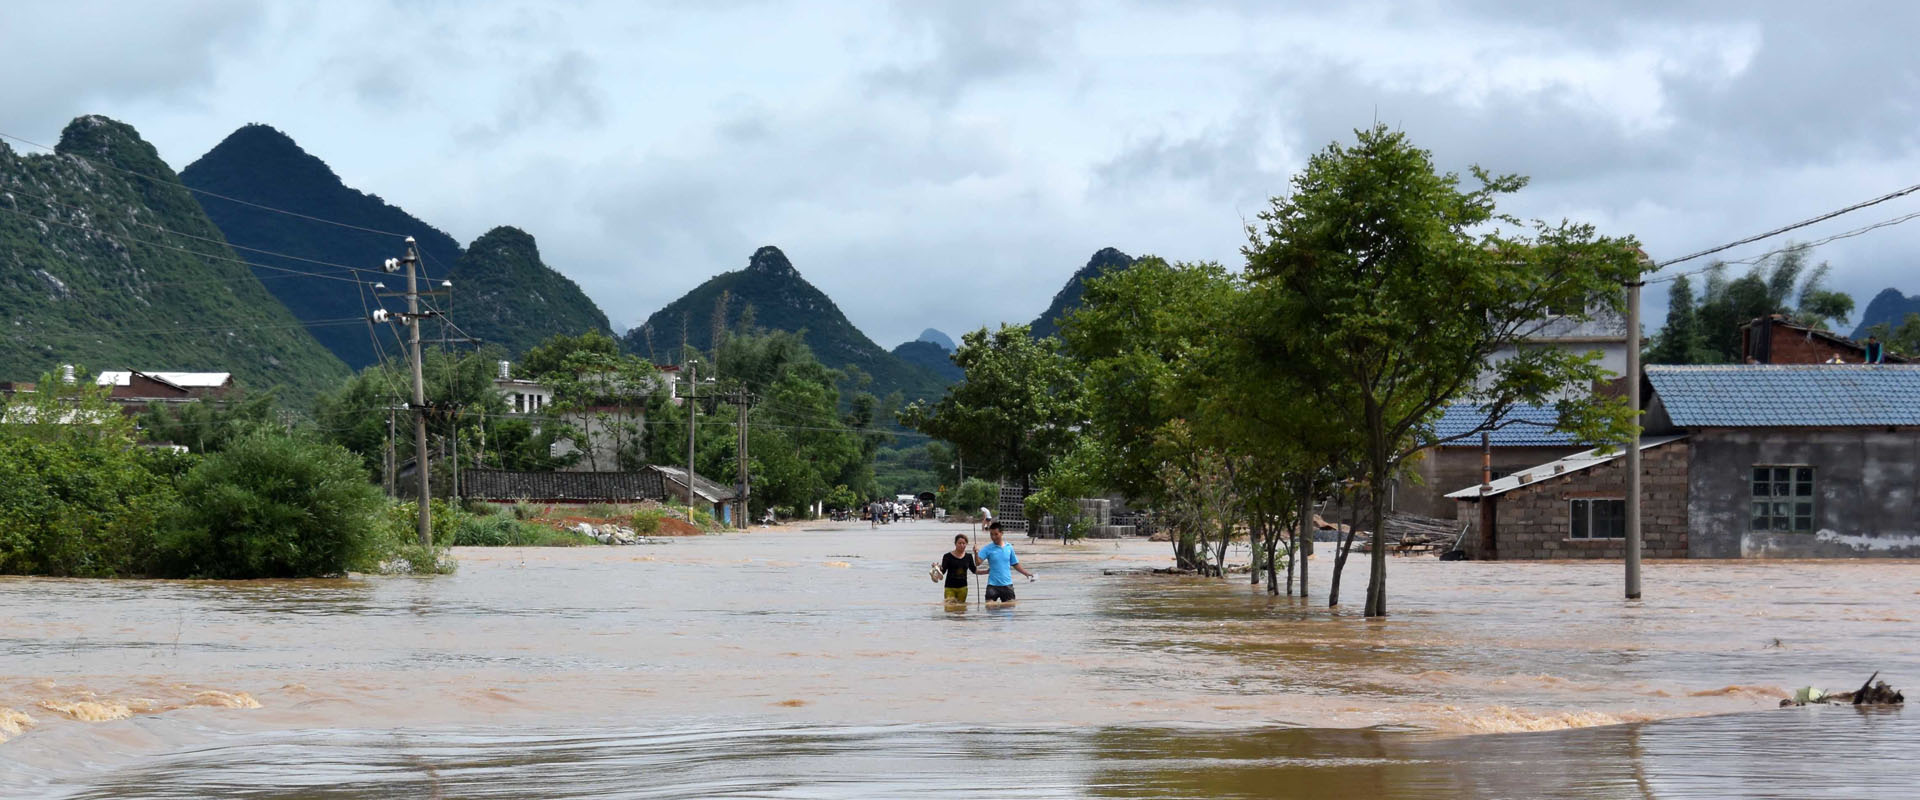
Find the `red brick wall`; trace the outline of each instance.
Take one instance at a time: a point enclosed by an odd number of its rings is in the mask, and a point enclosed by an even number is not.
[[[1774,364],[1824,364],[1837,355],[1848,363],[1861,363],[1865,360],[1862,348],[1840,344],[1822,336],[1809,336],[1805,331],[1779,324],[1769,324],[1768,328],[1769,334],[1769,354],[1762,362]],[[1751,349],[1749,345],[1743,343],[1743,351]]]
[[[1624,539],[1570,539],[1570,500],[1579,497],[1625,498],[1625,473],[1623,457],[1612,462],[1517,489],[1495,497],[1496,554],[1499,559],[1624,558]],[[1682,558],[1687,556],[1688,446],[1684,439],[1643,451],[1642,498],[1642,554],[1648,558]],[[1460,501],[1456,516],[1471,528],[1465,538],[1468,552],[1475,558],[1485,558],[1479,526],[1481,513],[1477,502]]]

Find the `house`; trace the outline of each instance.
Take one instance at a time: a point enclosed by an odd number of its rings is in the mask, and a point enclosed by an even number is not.
[[[739,493],[733,487],[721,484],[695,474],[693,478],[694,495],[697,507],[710,513],[724,525],[733,525],[736,518],[744,523],[746,516],[744,508],[737,516],[734,511],[738,506]],[[663,480],[666,495],[683,501],[688,498],[687,483],[687,470],[683,467],[655,465],[647,469],[657,472]]]
[[[1644,426],[1655,434],[1685,429],[1689,436],[1688,483],[1688,548],[1694,557],[1920,556],[1920,378],[1920,365],[1746,365],[1649,367],[1646,378],[1651,392]]]
[[[1920,556],[1920,365],[1792,365],[1650,366],[1646,371],[1642,490],[1643,553],[1655,558]],[[1457,517],[1470,525],[1463,549],[1476,558],[1615,558],[1624,554],[1625,479],[1623,453],[1592,450],[1447,495],[1458,502]]]
[[[1418,481],[1397,481],[1390,504],[1395,511],[1442,519],[1454,519],[1457,504],[1445,494],[1454,488],[1482,481],[1483,464],[1489,461],[1496,479],[1536,465],[1566,457],[1585,449],[1569,434],[1553,430],[1559,419],[1555,407],[1548,405],[1516,405],[1503,414],[1498,428],[1487,432],[1484,448],[1481,434],[1468,433],[1485,424],[1487,410],[1472,404],[1455,404],[1444,408],[1433,429],[1433,438],[1440,443],[1422,451],[1422,457],[1413,465]]]
[[[1866,345],[1843,336],[1795,322],[1785,316],[1776,314],[1751,321],[1741,327],[1742,361],[1751,364],[1861,364],[1866,362]],[[1885,363],[1907,363],[1908,359],[1893,353],[1882,353]]]
[[[1530,323],[1518,343],[1500,348],[1489,357],[1489,365],[1496,365],[1527,349],[1543,347],[1557,347],[1580,352],[1597,352],[1600,356],[1600,366],[1616,377],[1626,375],[1628,328],[1624,316],[1603,304],[1595,304],[1587,309],[1585,314],[1551,314]],[[1610,394],[1624,391],[1624,382],[1617,380],[1591,388],[1595,393]],[[1568,391],[1569,397],[1588,390],[1576,388]]]
[[[109,398],[115,402],[130,406],[144,406],[151,403],[177,403],[226,398],[235,390],[232,374],[224,372],[151,372],[130,370],[126,371],[105,371],[96,376],[96,385],[110,387]]]
[[[511,378],[511,361],[498,361],[498,371],[493,383],[494,388],[508,404],[511,414],[520,415],[539,414],[554,401],[554,390],[537,381]]]

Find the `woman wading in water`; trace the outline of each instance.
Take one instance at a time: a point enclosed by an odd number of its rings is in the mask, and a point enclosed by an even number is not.
[[[944,598],[947,605],[965,605],[968,597],[969,574],[984,574],[985,570],[980,564],[975,555],[967,550],[969,540],[965,534],[955,535],[953,550],[942,555],[940,562],[933,565],[931,577],[936,583],[944,579]]]

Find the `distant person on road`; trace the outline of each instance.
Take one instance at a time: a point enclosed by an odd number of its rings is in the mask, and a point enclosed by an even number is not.
[[[988,575],[985,598],[986,602],[1014,602],[1015,594],[1012,584],[1012,573],[1016,570],[1031,581],[1037,579],[1037,575],[1020,566],[1017,555],[1011,545],[1003,542],[1003,527],[998,520],[987,525],[992,544],[979,549],[979,557],[987,563]]]
[[[880,504],[876,501],[869,504],[868,510],[868,514],[870,522],[870,528],[876,528],[881,524],[882,518]]]
[[[942,555],[940,562],[933,565],[935,581],[944,578],[944,603],[964,605],[968,598],[969,574],[983,574],[986,570],[980,566],[975,554],[967,551],[969,540],[965,534],[955,535],[953,550]]]

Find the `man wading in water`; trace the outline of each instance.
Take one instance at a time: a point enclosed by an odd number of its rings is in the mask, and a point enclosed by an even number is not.
[[[944,600],[947,605],[965,605],[968,597],[969,574],[980,574],[986,572],[979,564],[974,553],[967,553],[968,538],[964,533],[955,537],[953,551],[943,554],[940,562],[934,566],[934,579],[939,580],[944,575]]]
[[[1037,579],[1037,575],[1020,566],[1012,545],[1004,544],[1002,526],[999,521],[993,521],[988,527],[992,544],[979,550],[979,555],[988,565],[988,577],[985,598],[986,602],[1013,602],[1015,598],[1012,582],[1012,572],[1017,571],[1031,580]]]

